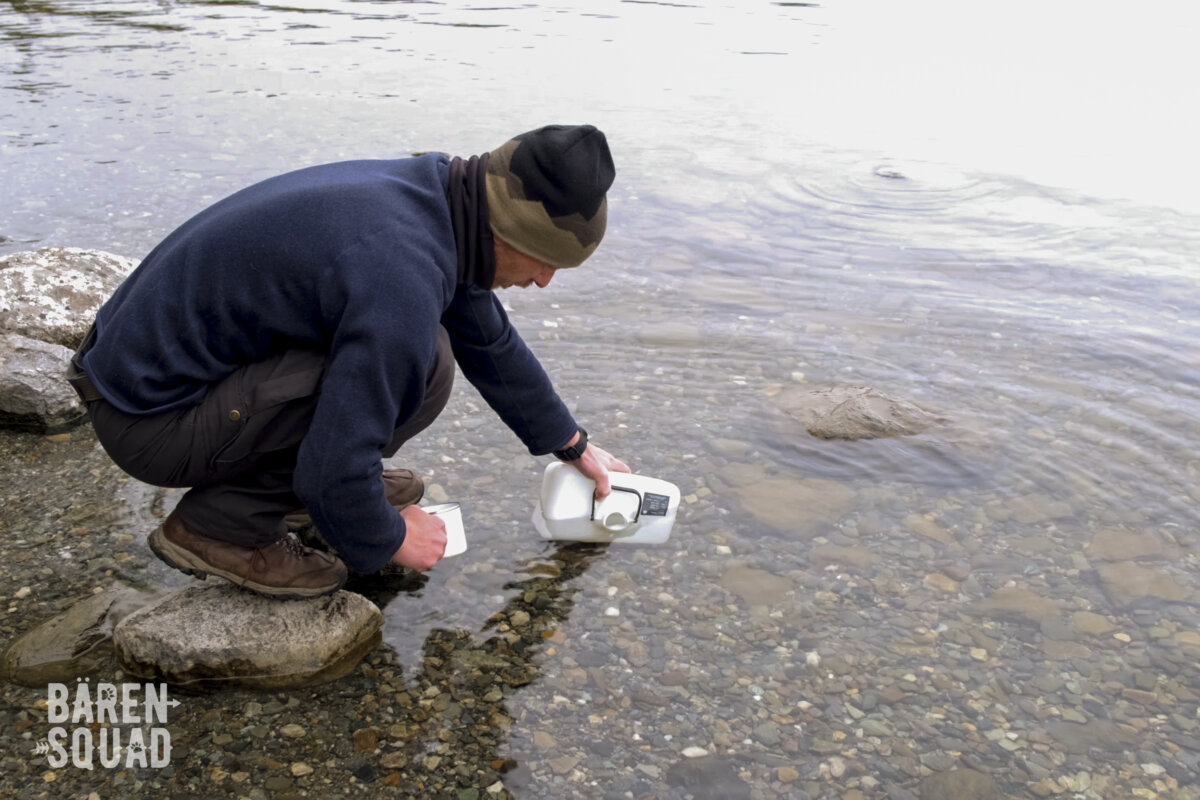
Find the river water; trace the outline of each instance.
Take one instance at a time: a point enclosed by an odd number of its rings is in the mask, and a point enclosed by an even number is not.
[[[833,797],[990,796],[926,794],[939,776],[957,767],[1016,796],[1186,797],[1200,779],[1200,579],[1197,575],[1200,425],[1200,164],[1191,88],[1200,15],[1178,4],[1012,3],[984,8],[951,3],[538,2],[515,5],[335,0],[95,3],[42,1],[0,7],[0,253],[69,244],[139,257],[193,212],[250,182],[311,163],[439,150],[468,156],[545,122],[592,122],[607,132],[617,165],[607,240],[585,268],[560,275],[548,289],[508,292],[513,318],[594,440],[643,472],[680,484],[686,502],[668,545],[559,550],[537,540],[529,520],[541,467],[461,384],[447,413],[399,461],[427,475],[433,495],[463,502],[470,550],[411,587],[368,586],[385,609],[385,642],[413,687],[447,630],[467,649],[488,639],[540,575],[562,578],[527,656],[536,677],[506,697],[502,743],[488,752],[517,763],[502,791],[529,797]],[[816,439],[793,410],[809,392],[865,386],[928,410],[940,421],[920,435],[853,441]],[[450,722],[427,746],[466,775],[472,767]]]

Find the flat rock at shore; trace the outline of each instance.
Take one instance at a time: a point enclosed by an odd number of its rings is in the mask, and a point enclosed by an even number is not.
[[[74,349],[81,343],[99,308],[133,270],[138,263],[132,259],[101,251],[70,247],[50,247],[0,256],[0,332],[17,334]]]
[[[22,685],[41,686],[51,682],[65,682],[96,671],[113,656],[112,637],[115,624],[138,607],[153,600],[154,594],[127,587],[115,587],[104,592],[87,597],[13,641],[0,660],[0,676]]]
[[[81,344],[99,309],[137,265],[134,260],[100,251],[66,247],[52,247],[0,256],[0,425],[53,433],[84,420],[85,410],[62,375],[74,350]]]
[[[117,659],[128,672],[140,678],[159,680],[194,690],[236,686],[265,689],[310,686],[335,680],[348,674],[380,641],[383,618],[379,609],[363,596],[343,590],[324,597],[301,600],[279,600],[258,595],[222,581],[195,582],[128,616],[116,627],[114,642]]]
[[[86,410],[64,376],[73,352],[65,347],[15,334],[0,334],[0,425],[42,432],[53,432],[70,427],[86,418]]]

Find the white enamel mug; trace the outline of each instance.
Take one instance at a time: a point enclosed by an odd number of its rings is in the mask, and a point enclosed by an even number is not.
[[[447,536],[447,543],[443,558],[455,556],[465,552],[467,547],[460,503],[444,503],[422,507],[422,510],[429,514],[436,516],[444,522]]]

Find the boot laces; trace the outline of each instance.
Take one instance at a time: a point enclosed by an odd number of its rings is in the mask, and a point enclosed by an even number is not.
[[[290,555],[297,558],[305,558],[308,554],[309,548],[304,545],[294,536],[288,535],[281,540],[283,549]]]
[[[251,557],[252,567],[256,570],[262,570],[267,568],[269,562],[267,552],[272,547],[280,547],[286,554],[296,558],[304,558],[307,554],[309,548],[305,547],[298,539],[290,534],[272,543],[255,549]]]

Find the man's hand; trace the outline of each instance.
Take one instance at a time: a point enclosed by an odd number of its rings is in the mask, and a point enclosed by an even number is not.
[[[595,481],[597,488],[595,494],[596,500],[602,500],[611,493],[609,474],[612,471],[627,473],[631,472],[630,468],[622,461],[601,448],[589,442],[581,458],[575,461],[568,462],[577,469],[585,476]]]
[[[402,545],[392,557],[390,561],[420,572],[430,569],[441,559],[446,549],[447,539],[444,522],[438,517],[427,513],[415,504],[405,508],[400,512],[406,523],[406,536]]]

